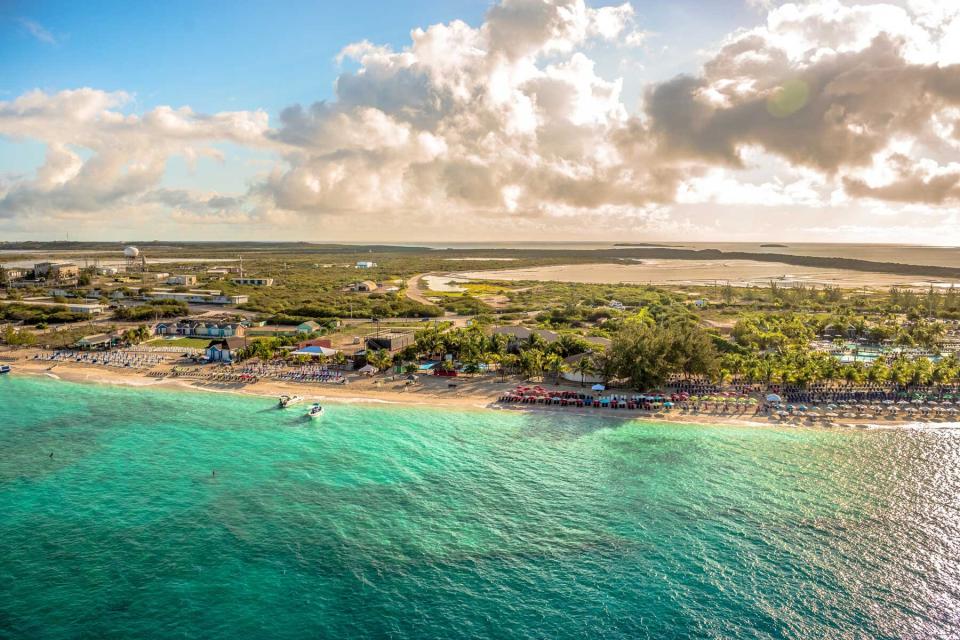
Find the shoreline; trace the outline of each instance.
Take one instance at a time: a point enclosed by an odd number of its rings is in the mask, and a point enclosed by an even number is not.
[[[72,362],[37,361],[17,358],[9,375],[43,377],[83,384],[100,384],[162,390],[236,394],[251,397],[275,399],[282,395],[300,394],[306,402],[384,406],[428,407],[438,409],[517,411],[544,415],[549,414],[659,423],[711,426],[785,427],[822,429],[959,428],[960,422],[943,420],[920,421],[898,418],[880,421],[874,420],[838,419],[829,424],[813,423],[805,419],[777,420],[765,415],[718,413],[694,413],[680,409],[667,413],[651,413],[498,403],[497,399],[510,385],[486,379],[459,379],[455,390],[441,387],[450,380],[431,380],[414,388],[394,385],[388,388],[390,381],[380,378],[365,379],[346,385],[323,383],[297,383],[263,380],[252,383],[219,383],[176,377],[150,377],[146,371],[111,368]]]

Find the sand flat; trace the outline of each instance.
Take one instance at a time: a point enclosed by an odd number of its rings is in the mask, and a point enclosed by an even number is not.
[[[960,285],[960,280],[810,267],[746,260],[697,260],[646,259],[636,263],[582,264],[461,272],[457,276],[474,280],[545,281],[609,284],[615,283],[700,286],[730,283],[734,286],[766,286],[773,280],[782,286],[804,285],[811,286],[837,286],[845,288],[888,288],[894,285],[913,288],[948,287],[952,284]]]

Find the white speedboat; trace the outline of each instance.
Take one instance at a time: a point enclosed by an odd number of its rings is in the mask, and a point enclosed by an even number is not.
[[[11,368],[10,365],[0,365],[0,374],[6,374],[11,372]]]
[[[322,416],[324,412],[323,407],[318,403],[314,403],[306,416],[313,418],[318,418]]]
[[[278,404],[279,408],[286,408],[295,404],[302,402],[303,398],[300,396],[295,395],[291,396],[287,395],[283,395],[279,398],[279,402]]]

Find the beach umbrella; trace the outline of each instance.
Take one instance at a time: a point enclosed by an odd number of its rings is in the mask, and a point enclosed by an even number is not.
[[[766,400],[767,402],[776,403],[782,402],[782,397],[777,394],[771,393],[766,396]]]
[[[601,384],[595,384],[590,388],[594,391],[604,391],[605,389],[605,385]]]

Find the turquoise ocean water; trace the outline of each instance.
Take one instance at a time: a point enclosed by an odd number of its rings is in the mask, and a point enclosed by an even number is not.
[[[960,430],[867,430],[681,426],[502,411],[455,411],[348,404],[331,405],[320,423],[302,419],[303,407],[281,412],[268,400],[227,395],[72,384],[44,379],[6,377],[0,388],[0,638],[948,638],[960,635]]]

